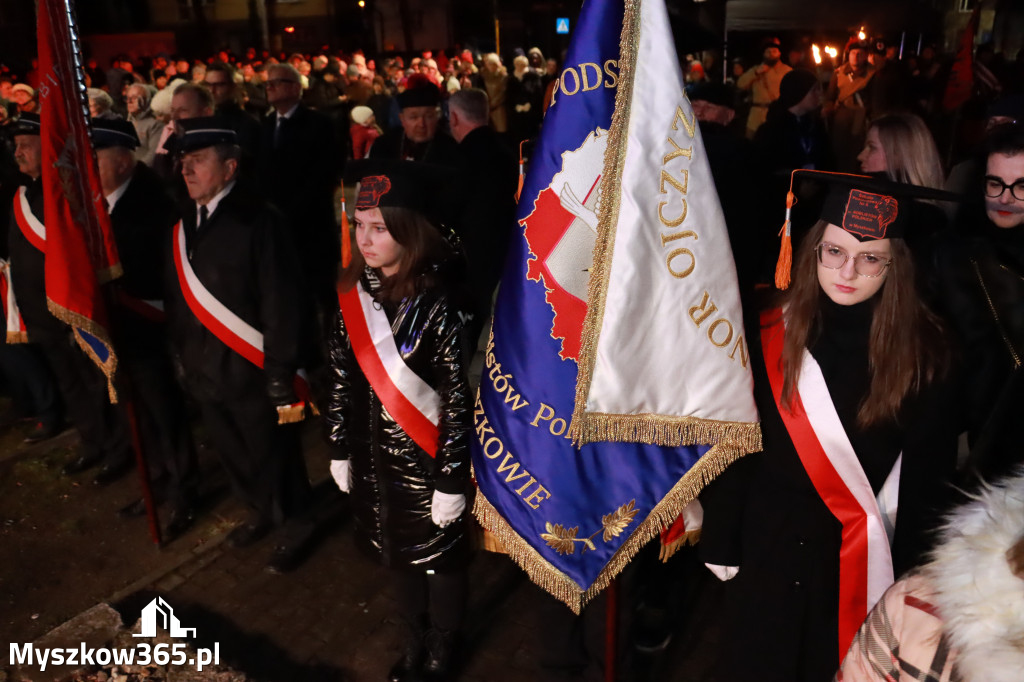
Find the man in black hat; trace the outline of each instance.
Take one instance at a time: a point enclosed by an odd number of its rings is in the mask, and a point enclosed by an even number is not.
[[[310,492],[295,419],[301,419],[303,405],[296,396],[295,381],[308,323],[299,266],[278,212],[237,184],[240,151],[235,133],[213,117],[181,121],[182,173],[191,199],[178,226],[166,238],[171,256],[165,285],[168,327],[176,362],[180,365],[186,388],[197,402],[235,493],[251,511],[247,520],[230,534],[228,542],[237,548],[253,544],[304,506]]]
[[[334,301],[334,284],[340,251],[333,201],[334,191],[338,184],[343,160],[332,123],[328,117],[301,104],[302,88],[300,75],[295,68],[287,64],[275,64],[267,67],[267,98],[274,111],[262,121],[258,181],[268,200],[283,213],[312,297],[322,309],[328,309]]]
[[[113,481],[130,470],[133,461],[127,426],[123,414],[110,404],[105,376],[71,339],[72,329],[48,310],[45,282],[45,223],[42,177],[42,153],[39,117],[24,113],[12,131],[15,143],[15,159],[20,169],[31,181],[18,188],[8,236],[13,289],[29,339],[39,345],[54,371],[70,419],[80,433],[81,445],[77,456],[64,467],[64,474],[75,474],[103,464],[94,482],[102,486]]]
[[[781,62],[781,42],[775,37],[762,40],[763,62],[747,71],[737,80],[737,87],[742,90],[750,90],[752,94],[752,106],[747,120],[746,133],[747,139],[753,139],[757,129],[765,122],[769,105],[779,97],[781,80],[792,68]]]
[[[457,168],[462,161],[456,144],[450,135],[439,130],[441,114],[440,103],[440,91],[433,84],[425,83],[403,91],[397,96],[400,112],[401,128],[390,130],[376,140],[370,150],[369,158],[380,159],[410,160]]]
[[[175,379],[167,345],[163,303],[163,270],[171,231],[179,218],[177,206],[154,171],[134,158],[134,149],[140,144],[134,126],[121,119],[94,119],[92,123],[100,180],[110,215],[112,228],[124,274],[115,283],[114,305],[111,312],[113,340],[119,359],[119,378],[135,408],[143,452],[157,499],[169,503],[171,511],[166,535],[170,538],[180,535],[193,522],[192,510],[198,476],[196,456],[188,425],[183,395]],[[140,501],[126,509],[128,514],[142,513],[144,509]]]

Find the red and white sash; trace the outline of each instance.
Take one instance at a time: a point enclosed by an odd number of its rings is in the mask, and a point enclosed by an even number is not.
[[[373,299],[360,283],[346,292],[338,291],[338,298],[345,326],[358,364],[383,406],[415,443],[434,458],[438,448],[441,401],[439,394],[405,364],[395,342],[391,326],[384,311],[375,305]]]
[[[818,494],[842,525],[842,534],[840,554],[838,644],[840,661],[844,657],[861,623],[894,580],[887,524],[891,527],[895,516],[901,457],[897,461],[877,500],[837,413],[820,368],[809,352],[805,349],[792,413],[787,410],[782,401],[783,378],[782,355],[784,332],[781,313],[776,310],[762,315],[762,343],[767,372],[777,407],[798,455]],[[880,509],[879,501],[883,501],[884,512]]]
[[[45,225],[33,214],[27,198],[25,186],[20,186],[13,200],[13,209],[16,222],[26,239],[38,250],[45,253],[46,237]]]
[[[243,320],[220,302],[205,288],[192,269],[186,253],[184,229],[180,220],[174,231],[173,252],[175,267],[183,297],[192,312],[205,328],[226,345],[261,369],[264,367],[263,334]],[[316,414],[307,378],[303,370],[299,370],[295,376],[294,388],[300,400],[307,402]]]
[[[27,343],[27,331],[16,302],[10,271],[10,265],[8,261],[0,259],[0,297],[2,301],[6,322],[6,333],[7,343]]]

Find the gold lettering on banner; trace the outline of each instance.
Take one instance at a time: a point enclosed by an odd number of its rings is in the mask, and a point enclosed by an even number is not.
[[[707,335],[712,344],[717,347],[721,348],[729,344],[733,336],[733,328],[731,323],[727,320],[723,318],[719,318],[712,323],[708,329]],[[715,340],[715,330],[723,325],[725,325],[727,335],[721,343]]]
[[[717,311],[717,306],[710,302],[710,294],[705,290],[701,303],[689,309],[689,316],[698,328],[710,315]],[[698,311],[702,313],[699,318],[695,315]]]
[[[562,76],[560,79],[560,83],[561,91],[567,96],[575,95],[580,89],[580,78],[579,76],[573,67],[568,67],[563,70]],[[566,76],[571,73],[576,87],[570,92],[566,87]]]
[[[539,422],[547,422],[546,427],[553,436],[563,436],[568,439],[571,439],[567,429],[567,421],[563,418],[557,417],[554,408],[544,403],[541,403],[534,418],[530,423],[531,426],[543,428]]]
[[[603,77],[601,67],[595,63],[583,63],[579,65],[581,74],[583,87],[583,91],[586,92],[598,89],[602,84]],[[596,76],[596,79],[592,85],[587,76],[587,72],[588,67],[592,68]]]
[[[660,223],[667,228],[678,228],[686,221],[688,214],[688,194],[690,174],[689,168],[669,169],[667,165],[678,159],[686,163],[693,161],[693,144],[683,148],[670,134],[665,139],[670,148],[664,156],[658,182],[659,195],[673,195],[664,201],[660,201],[657,206],[657,215]],[[677,279],[685,279],[695,270],[697,262],[695,254],[689,248],[673,248],[665,255],[665,266],[670,274]],[[691,237],[696,241],[700,238],[693,229],[684,229],[677,233],[660,234],[663,247],[668,247],[669,242]],[[695,130],[693,119],[687,120],[681,108],[677,107],[676,113],[671,124],[671,129],[676,132],[680,120],[691,139]],[[667,216],[665,210],[668,204],[678,202],[678,209],[669,212],[676,214]]]
[[[678,217],[670,220],[665,218],[663,211],[668,202],[660,202],[658,206],[658,216],[661,223],[667,227],[677,227],[685,220],[687,213],[687,203],[685,196],[687,192],[689,175],[688,170],[683,170],[683,182],[680,182],[662,168],[660,175],[660,194],[669,194],[665,187],[666,182],[680,192],[681,211]],[[663,236],[663,246],[665,242],[665,237]]]
[[[605,88],[613,88],[617,87],[618,78],[618,74],[609,67],[617,67],[617,60],[606,60],[604,63],[604,71],[609,78],[604,81]]]
[[[505,483],[510,484],[528,479],[514,491],[531,509],[538,509],[543,501],[552,497],[551,492],[537,481],[498,437],[489,423],[479,395],[474,407],[474,427],[485,458],[497,463],[500,457],[500,464],[496,464],[495,471],[500,479],[503,473]],[[509,490],[514,488],[509,484]]]
[[[730,360],[735,360],[735,356],[738,350],[740,354],[740,360],[742,368],[746,368],[748,363],[748,358],[745,344],[744,344],[742,335],[740,335],[734,345],[732,350],[729,355]]]
[[[679,248],[670,252],[666,258],[666,262],[669,272],[673,277],[681,279],[686,277],[692,273],[696,264],[696,260],[692,252],[688,249],[683,248]],[[674,269],[673,264],[674,259],[679,256],[687,256],[689,259],[689,263],[685,269],[681,270]]]
[[[617,88],[619,82],[618,63],[614,58],[600,62],[587,62],[564,68],[555,80],[555,84],[551,96],[551,107],[561,100],[562,95],[571,96],[581,93],[591,92],[601,88],[612,89]]]
[[[684,157],[688,160],[692,160],[692,145],[684,149],[679,147],[679,146],[671,137],[667,138],[667,142],[675,149],[664,156],[663,165],[667,165],[672,160],[679,157]]]
[[[706,336],[715,347],[724,349],[729,345],[735,335],[735,327],[726,317],[717,317],[708,325]],[[690,318],[698,328],[718,311],[717,305],[711,300],[711,296],[708,291],[704,291],[700,303],[689,308],[688,313]],[[739,334],[728,355],[729,359],[735,361],[738,351],[741,366],[746,369],[748,362],[749,356],[742,334]]]
[[[678,131],[678,123],[682,123],[687,135],[692,139],[695,133],[695,114],[691,113],[691,117],[688,122],[682,107],[677,106],[676,113],[671,127],[673,131]]]

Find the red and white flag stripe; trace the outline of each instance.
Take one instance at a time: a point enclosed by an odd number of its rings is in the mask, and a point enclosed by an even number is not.
[[[439,436],[440,408],[440,395],[406,365],[396,345],[390,323],[384,311],[375,305],[372,296],[359,284],[346,292],[338,292],[342,315],[358,364],[387,411],[416,443],[431,456],[436,456]]]
[[[14,213],[17,224],[28,241],[40,251],[45,252],[46,248],[46,229],[42,222],[33,214],[27,198],[25,186],[20,186],[14,200]]]

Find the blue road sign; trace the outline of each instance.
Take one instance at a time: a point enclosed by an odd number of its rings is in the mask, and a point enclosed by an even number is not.
[[[569,18],[556,18],[556,34],[569,34]]]

